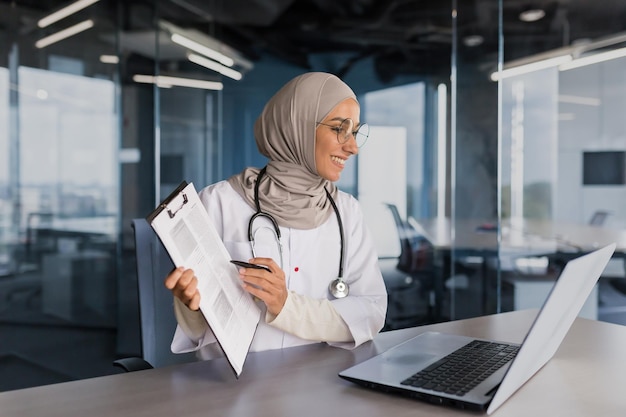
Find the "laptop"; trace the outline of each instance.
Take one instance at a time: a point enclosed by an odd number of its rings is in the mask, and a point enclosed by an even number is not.
[[[340,372],[340,377],[360,385],[380,391],[399,394],[437,404],[484,412],[490,415],[552,358],[574,321],[614,252],[615,243],[569,261],[564,268],[521,345],[500,342],[442,333],[426,332],[410,339],[380,354]],[[446,385],[442,380],[446,374],[461,376],[461,381]],[[479,357],[470,362],[464,356]]]

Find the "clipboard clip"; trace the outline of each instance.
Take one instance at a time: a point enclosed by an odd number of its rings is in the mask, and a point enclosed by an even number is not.
[[[181,205],[175,210],[169,209],[167,211],[170,219],[174,218],[177,212],[181,210],[186,203],[188,202],[188,198],[186,194],[184,193],[182,195],[183,197],[183,201]]]

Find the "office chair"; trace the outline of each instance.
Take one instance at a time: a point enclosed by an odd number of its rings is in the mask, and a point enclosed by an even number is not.
[[[594,226],[604,226],[607,219],[612,212],[607,211],[599,210],[594,212],[590,220],[589,221],[589,225]],[[609,278],[609,283],[613,288],[623,295],[626,295],[626,278]],[[620,261],[624,264],[624,276],[626,277],[626,257]],[[613,259],[609,262],[620,262]]]
[[[588,224],[592,226],[603,226],[606,220],[610,214],[610,212],[601,210],[597,210],[599,211],[595,211],[590,219]]]
[[[429,241],[407,222],[402,219],[395,204],[385,203],[392,214],[400,242],[400,253],[394,268],[390,270],[382,268],[388,295],[388,305],[387,322],[385,326],[385,330],[399,329],[425,323],[432,320],[434,296],[434,282],[435,272],[433,266],[433,248]],[[426,299],[426,303],[420,302]]]
[[[616,290],[623,295],[626,296],[626,257],[624,257],[621,261],[623,262],[624,270],[624,278],[610,278],[609,280],[609,284]]]
[[[142,357],[122,358],[114,361],[114,365],[128,371],[132,371],[166,366],[171,364],[188,362],[196,360],[194,353],[180,354],[173,354],[170,349],[170,344],[176,328],[176,321],[173,310],[173,297],[171,293],[164,285],[163,280],[174,267],[168,254],[154,231],[144,218],[131,220],[134,233],[140,314],[141,338]]]

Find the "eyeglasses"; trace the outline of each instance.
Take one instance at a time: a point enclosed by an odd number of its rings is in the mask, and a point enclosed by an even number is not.
[[[349,140],[350,136],[354,136],[358,148],[359,147],[363,147],[369,136],[369,127],[366,123],[362,124],[354,131],[354,123],[352,119],[348,118],[343,120],[337,125],[328,124],[317,122],[317,125],[323,125],[331,128],[331,130],[335,131],[337,135],[337,139],[340,144],[344,144]]]

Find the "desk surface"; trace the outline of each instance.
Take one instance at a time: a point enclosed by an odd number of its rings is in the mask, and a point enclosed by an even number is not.
[[[29,226],[32,230],[53,232],[58,234],[79,235],[100,235],[114,237],[118,227],[117,223],[118,221],[117,217],[112,215],[102,215],[104,216],[82,217],[66,217],[68,218],[54,216],[46,222],[39,223]]]
[[[626,252],[626,230],[571,223],[562,223],[545,220],[533,220],[525,219],[517,222],[508,220],[503,223],[500,246],[501,249],[512,251],[519,250],[529,253],[536,251],[540,253],[589,251],[597,249],[613,242],[617,244],[616,252]],[[461,219],[451,222],[449,218],[437,219],[411,220],[412,225],[426,236],[436,247],[448,249],[452,248],[465,249],[470,248],[480,251],[492,251],[498,249],[498,235],[495,229],[495,223],[487,223],[476,220]],[[480,226],[489,225],[493,228],[485,228],[481,231]]]
[[[249,354],[242,377],[237,381],[223,359],[187,364],[0,393],[0,413],[3,417],[132,416],[278,416],[360,416],[469,416],[477,414],[424,403],[414,400],[371,391],[340,379],[337,372],[426,330],[452,332],[473,336],[521,342],[537,311],[518,311],[503,314],[382,333],[373,342],[369,342],[350,352],[321,344]],[[626,327],[582,319],[577,319],[556,356],[496,412],[494,416],[604,416],[623,416],[626,410]]]

